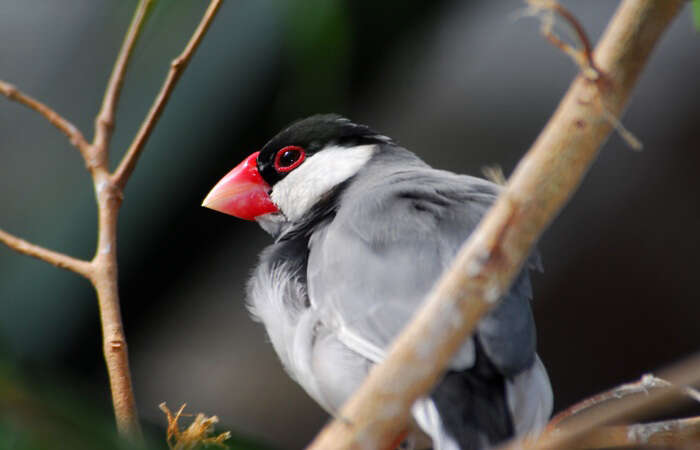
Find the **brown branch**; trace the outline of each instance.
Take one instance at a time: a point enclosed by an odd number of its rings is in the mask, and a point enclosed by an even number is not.
[[[140,442],[141,435],[129,368],[127,346],[122,323],[118,286],[117,241],[117,225],[123,187],[136,162],[138,155],[161,113],[172,90],[212,21],[222,0],[212,0],[204,16],[182,54],[172,62],[168,77],[152,108],[114,176],[108,170],[108,148],[115,121],[114,117],[127,66],[150,5],[153,0],[140,0],[125,37],[107,86],[103,102],[95,121],[95,137],[92,145],[88,144],[81,133],[71,124],[48,107],[18,91],[10,85],[0,81],[0,93],[37,111],[68,136],[73,144],[79,148],[91,173],[98,207],[98,242],[95,255],[90,263],[34,245],[0,230],[0,240],[13,250],[38,258],[57,266],[79,273],[91,281],[97,294],[103,335],[103,350],[109,378],[116,421],[119,433],[133,442]]]
[[[100,110],[95,121],[95,133],[92,150],[92,156],[89,167],[106,166],[108,159],[108,151],[109,143],[115,124],[115,113],[128,64],[139,36],[152,0],[140,0],[128,29],[111,73]]]
[[[91,147],[76,128],[48,107],[20,93],[10,85],[0,84],[0,88],[5,95],[26,105],[40,113],[67,135],[80,150],[91,173],[97,198],[99,217],[99,239],[96,255],[91,262],[81,261],[66,255],[48,250],[14,237],[4,232],[0,232],[0,239],[12,249],[43,260],[57,266],[71,270],[90,279],[97,293],[103,333],[104,352],[110,383],[117,427],[120,433],[133,441],[139,441],[141,437],[128,363],[128,356],[120,312],[117,280],[116,235],[117,216],[122,194],[111,182],[106,166],[108,142],[114,123],[114,114],[127,64],[147,10],[150,0],[142,0],[139,4],[127,34],[108,85],[102,107],[97,119],[95,142]]]
[[[107,167],[107,146],[114,122],[113,117],[127,63],[151,0],[142,0],[139,4],[118,58],[106,92],[102,108],[96,122],[96,135],[93,151],[97,159],[92,172],[98,206],[99,233],[97,250],[92,262],[95,268],[92,279],[98,298],[103,335],[103,349],[108,372],[118,431],[132,440],[140,439],[141,434],[131,380],[126,339],[123,330],[118,289],[117,236],[118,213],[122,200],[123,187],[136,162],[145,141],[156,122],[175,83],[182,73],[195,49],[203,37],[222,0],[212,0],[210,5],[182,55],[173,62],[168,78],[137,135],[131,148],[127,153],[113,176],[109,174]]]
[[[636,448],[650,446],[668,448],[697,448],[700,444],[700,417],[690,417],[692,418],[677,419],[648,423],[612,426],[606,426],[595,429],[586,435],[567,445],[567,448],[580,449],[598,449],[631,447]]]
[[[122,322],[118,287],[117,232],[118,214],[122,199],[121,192],[111,181],[109,173],[105,167],[97,167],[92,170],[98,209],[98,240],[97,249],[92,261],[94,268],[92,282],[97,294],[103,340],[103,352],[109,379],[115,417],[119,433],[133,442],[141,441],[141,433],[131,379],[128,357],[128,350]]]
[[[555,0],[526,0],[535,15],[544,15],[542,20],[541,29],[541,34],[555,46],[568,55],[580,66],[583,74],[594,80],[600,76],[600,71],[596,66],[593,57],[593,52],[591,43],[583,27],[573,14]],[[568,44],[555,33],[553,29],[554,23],[554,14],[558,15],[570,26],[582,47],[580,51]]]
[[[114,121],[113,116],[127,63],[151,0],[141,0],[124,42],[106,93],[102,109],[96,121],[97,130],[93,151],[97,159],[92,171],[98,206],[99,233],[97,250],[92,262],[95,268],[92,279],[98,298],[103,335],[103,349],[108,372],[118,431],[133,440],[140,439],[141,434],[131,380],[126,339],[123,330],[118,289],[117,236],[117,223],[124,185],[136,163],[138,155],[164,107],[175,83],[184,70],[196,47],[200,43],[222,0],[213,0],[181,56],[172,63],[168,78],[130,148],[112,177],[107,168],[107,147]]]
[[[128,359],[128,351],[122,322],[118,289],[118,270],[116,246],[118,212],[122,198],[121,190],[112,183],[108,170],[108,161],[109,143],[115,124],[115,113],[128,64],[152,0],[140,0],[126,34],[109,79],[101,107],[95,119],[95,134],[88,162],[88,167],[92,175],[98,210],[98,243],[96,253],[91,263],[94,268],[91,280],[97,294],[103,338],[103,351],[109,379],[117,428],[120,434],[133,442],[139,442],[142,438],[133,390]]]
[[[656,377],[651,374],[646,374],[638,381],[621,385],[583,400],[571,406],[553,417],[548,423],[544,433],[550,432],[557,428],[565,421],[581,413],[590,409],[601,405],[609,401],[619,400],[628,396],[642,393],[647,395],[652,389],[667,388],[671,388],[673,384],[663,379]],[[681,389],[690,397],[700,402],[699,393],[694,389],[687,387]]]
[[[583,27],[573,14],[554,0],[526,0],[529,5],[533,15],[541,15],[541,32],[544,37],[563,52],[570,56],[580,68],[582,75],[593,81],[599,81],[602,85],[607,81],[602,78],[603,72],[596,66],[593,56],[592,47],[589,39]],[[603,106],[604,116],[623,139],[634,151],[643,149],[643,144],[628,130],[624,126],[616,116],[608,111]],[[576,38],[582,46],[580,50],[568,44],[554,32],[554,25],[555,15],[561,17],[571,28]]]
[[[387,448],[405,427],[411,405],[432,388],[445,369],[453,354],[473,331],[479,319],[496,305],[522,267],[536,241],[576,189],[612,128],[603,111],[620,114],[654,45],[683,5],[683,0],[624,0],[595,51],[596,64],[605,75],[605,83],[578,76],[541,134],[520,163],[497,201],[462,248],[451,266],[431,291],[421,309],[392,345],[384,362],[373,369],[361,387],[344,406],[336,419],[326,426],[308,448],[315,449]]]
[[[35,111],[48,120],[48,122],[54,126],[68,137],[71,144],[79,150],[87,164],[88,158],[88,154],[90,146],[79,129],[52,109],[35,99],[21,92],[14,86],[6,82],[0,81],[0,94],[4,95],[9,99],[18,102]]]
[[[57,267],[71,271],[90,279],[92,270],[89,262],[68,256],[62,253],[56,252],[37,245],[33,244],[4,231],[0,229],[0,241],[13,251],[44,261]]]
[[[114,181],[122,190],[126,184],[144,147],[173,91],[174,87],[187,66],[214,18],[223,0],[211,0],[206,12],[182,53],[171,62],[171,66],[166,78],[157,96],[137,134],[113,175]]]
[[[651,382],[647,381],[647,386],[666,387],[665,389],[647,389],[645,395],[629,395],[645,390],[645,382],[644,377],[641,382],[621,386],[623,395],[616,398],[607,392],[594,396],[592,400],[586,400],[574,406],[573,414],[562,413],[564,417],[557,419],[555,425],[548,425],[545,431],[536,439],[526,437],[508,445],[504,448],[523,450],[567,448],[584,439],[592,433],[596,436],[600,427],[615,420],[628,419],[633,415],[650,412],[685,396],[697,397],[697,392],[687,387],[700,383],[700,355],[696,355],[669,369],[662,371],[661,379]],[[597,434],[598,443],[602,444],[603,434]],[[627,427],[641,427],[645,424],[634,424]]]

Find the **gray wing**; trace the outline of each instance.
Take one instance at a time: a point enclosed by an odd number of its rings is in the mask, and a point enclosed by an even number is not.
[[[410,319],[433,284],[448,265],[497,195],[498,187],[487,181],[436,170],[424,166],[395,171],[388,176],[385,170],[368,170],[346,190],[335,218],[324,228],[315,232],[309,243],[308,285],[310,302],[319,310],[324,322],[336,328],[340,339],[353,350],[376,362],[383,358],[384,350]],[[505,375],[518,372],[532,363],[535,347],[534,325],[529,303],[530,292],[529,279],[524,272],[499,307],[483,320],[478,329],[479,339],[486,353]],[[469,341],[463,350],[473,359],[473,346]]]

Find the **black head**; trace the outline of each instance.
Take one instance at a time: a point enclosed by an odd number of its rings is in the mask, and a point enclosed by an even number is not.
[[[301,164],[308,157],[328,146],[335,145],[343,147],[351,147],[359,145],[385,143],[390,143],[391,139],[376,132],[367,126],[356,124],[338,114],[320,114],[303,119],[293,123],[270,140],[260,151],[257,161],[258,170],[267,183],[272,186]]]

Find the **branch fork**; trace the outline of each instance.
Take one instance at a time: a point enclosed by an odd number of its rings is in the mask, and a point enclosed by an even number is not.
[[[579,68],[582,77],[595,85],[599,91],[599,95],[582,97],[578,100],[583,104],[587,104],[594,100],[601,110],[601,118],[609,122],[631,149],[638,151],[642,149],[643,145],[635,135],[625,128],[618,118],[603,102],[608,94],[614,89],[613,82],[595,63],[594,54],[590,41],[584,28],[572,13],[555,0],[526,0],[529,7],[526,14],[540,18],[541,22],[540,33],[553,45],[572,58]],[[553,28],[559,16],[572,32],[573,37],[579,44],[581,48],[576,48],[557,35]],[[586,123],[578,123],[582,126]]]
[[[0,229],[0,241],[16,252],[37,258],[58,267],[69,270],[88,279],[94,287],[98,298],[103,335],[103,350],[108,372],[117,427],[120,434],[133,441],[141,441],[141,435],[128,362],[127,346],[122,323],[118,290],[117,246],[117,226],[118,212],[123,200],[123,191],[147,140],[172,92],[179,77],[186,67],[214,18],[223,0],[212,0],[183,52],[172,63],[167,77],[139,131],[116,170],[111,174],[108,167],[109,145],[115,125],[116,110],[128,64],[153,0],[140,0],[125,37],[106,88],[103,102],[95,120],[95,133],[93,143],[86,142],[83,134],[71,123],[49,107],[25,94],[9,83],[0,81],[0,94],[27,107],[36,111],[67,136],[72,144],[79,150],[86,166],[91,175],[98,209],[98,241],[95,254],[91,261],[85,261],[28,242]]]

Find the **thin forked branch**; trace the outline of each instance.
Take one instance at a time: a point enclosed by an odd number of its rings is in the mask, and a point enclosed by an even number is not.
[[[41,102],[27,95],[20,91],[14,86],[6,82],[0,81],[0,93],[9,99],[17,102],[37,112],[46,119],[51,124],[67,136],[71,144],[79,150],[86,162],[87,162],[89,148],[90,146],[79,129],[74,125],[55,111]]]
[[[9,248],[19,253],[36,258],[63,269],[69,270],[90,279],[92,271],[90,262],[75,258],[62,253],[51,250],[38,245],[33,244],[0,229],[0,241]]]
[[[131,382],[126,341],[122,323],[118,290],[117,243],[117,218],[122,199],[122,190],[151,131],[155,125],[176,82],[182,73],[213,19],[222,0],[212,0],[204,16],[182,54],[173,62],[167,79],[132,145],[113,176],[107,168],[109,143],[114,126],[116,109],[127,66],[152,0],[140,0],[111,74],[100,111],[95,121],[95,137],[92,145],[88,144],[81,133],[71,124],[45,105],[19,92],[11,85],[0,82],[0,93],[37,111],[67,135],[82,153],[87,167],[92,176],[98,207],[98,245],[93,260],[89,262],[80,260],[27,242],[10,234],[0,230],[0,241],[15,251],[41,259],[54,265],[81,274],[90,280],[97,293],[102,326],[104,355],[109,377],[115,416],[119,433],[133,442],[141,441],[141,434]]]
[[[541,20],[541,33],[552,44],[566,54],[570,56],[579,67],[582,75],[593,82],[597,82],[601,88],[606,88],[604,74],[596,65],[590,41],[582,25],[572,13],[555,0],[526,0],[529,6],[528,12],[532,15],[539,16]],[[633,150],[640,150],[644,147],[640,140],[629,131],[615,115],[606,109],[605,105],[601,105],[604,119],[606,119]],[[567,43],[554,32],[554,25],[558,17],[563,19],[565,24],[569,26],[581,48],[577,48]]]
[[[594,80],[600,76],[601,72],[596,66],[593,57],[593,50],[589,39],[583,27],[573,14],[555,0],[527,0],[532,15],[538,15],[542,17],[541,26],[541,32],[543,36],[562,51],[571,57],[577,64],[581,68],[582,74]],[[561,17],[569,27],[570,26],[574,33],[575,37],[581,45],[581,49],[574,48],[558,36],[554,31],[554,23],[557,16]]]
[[[221,5],[222,0],[212,0],[200,23],[182,53],[171,62],[171,66],[166,78],[158,94],[137,134],[119,165],[115,171],[113,177],[114,182],[119,188],[123,189],[132,173],[140,155],[174,89],[177,82],[187,66],[214,18],[218,9]]]
[[[127,67],[144,23],[149,8],[154,0],[140,0],[131,22],[116,60],[107,86],[101,107],[95,122],[95,134],[93,144],[93,158],[90,165],[106,165],[109,142],[115,125],[115,113]]]
[[[136,156],[130,149],[124,157],[115,177],[107,172],[107,140],[101,148],[97,139],[94,149],[99,164],[92,173],[97,195],[99,218],[98,248],[93,262],[96,266],[96,274],[93,278],[98,297],[102,322],[104,354],[108,370],[117,425],[121,433],[134,439],[139,439],[140,431],[130,375],[127,346],[122,323],[118,289],[116,252],[117,242],[117,220],[125,183],[136,162]],[[113,114],[119,90],[118,85],[121,81],[134,41],[143,21],[143,17],[150,2],[142,0],[125,40],[122,52],[115,67],[115,73],[107,90],[105,105],[112,105],[103,108],[107,115]],[[201,40],[219,5],[222,0],[211,0],[210,5],[185,50],[186,60],[190,57],[196,46]],[[178,68],[177,76],[166,83],[166,94],[160,93],[156,101],[159,111],[157,115],[149,112],[136,138],[141,135],[144,128],[153,128],[165,104],[163,97],[167,98],[186,64]],[[128,165],[128,172],[121,171],[126,161]],[[143,147],[145,138],[140,141],[139,152]],[[99,130],[102,125],[98,118],[97,125]],[[111,131],[108,126],[105,130],[108,135]]]

